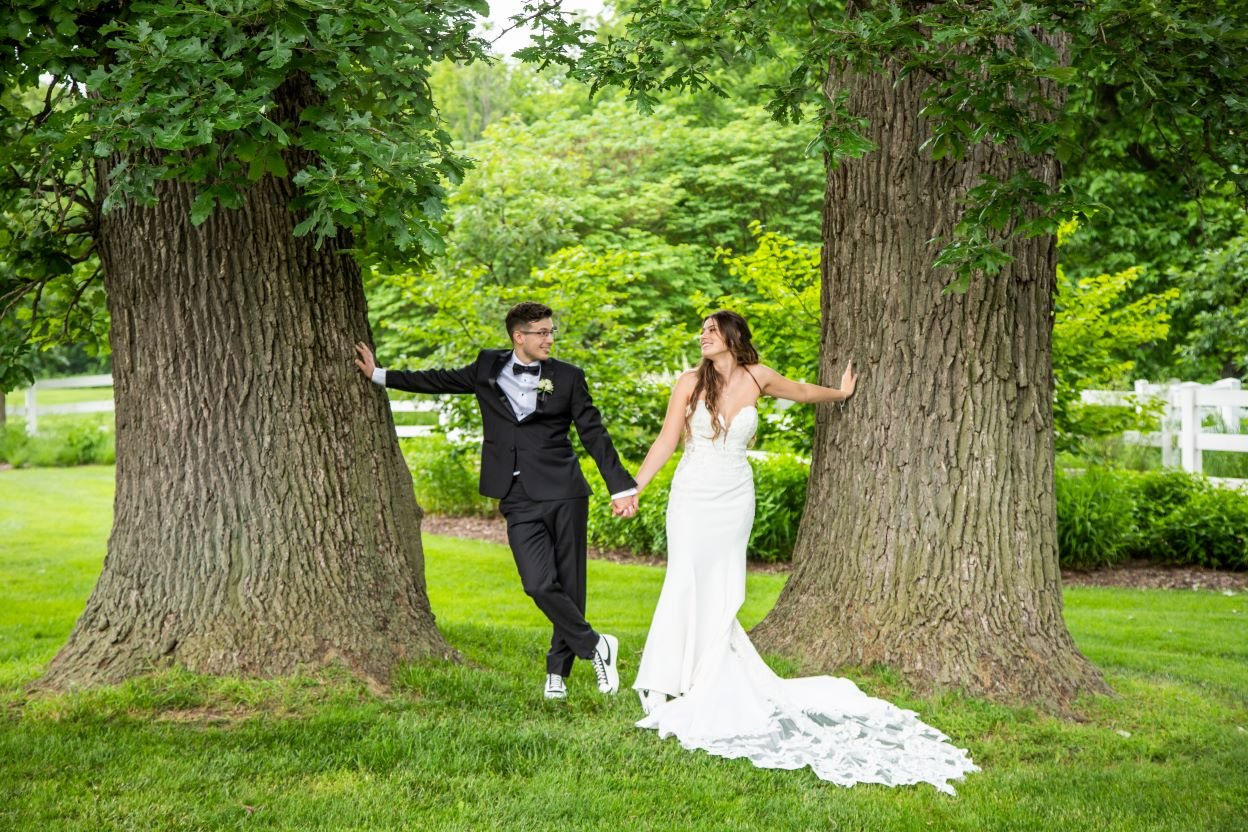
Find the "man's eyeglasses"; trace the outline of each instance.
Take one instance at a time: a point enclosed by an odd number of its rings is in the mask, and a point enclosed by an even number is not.
[[[559,332],[558,328],[531,331],[527,330],[518,330],[521,334],[535,335],[543,339],[547,337],[552,337],[557,336]]]

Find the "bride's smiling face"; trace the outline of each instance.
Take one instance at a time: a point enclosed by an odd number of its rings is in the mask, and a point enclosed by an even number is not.
[[[708,318],[704,322],[699,340],[702,354],[704,358],[711,358],[727,350],[727,345],[719,329],[716,321],[712,318]]]

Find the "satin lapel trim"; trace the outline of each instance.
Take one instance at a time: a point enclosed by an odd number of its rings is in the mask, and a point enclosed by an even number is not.
[[[540,362],[541,370],[539,379],[550,379],[552,384],[554,384],[553,375],[553,367],[549,359]],[[547,401],[553,393],[549,395],[544,395],[539,393],[536,398],[535,409],[533,415],[543,412]]]
[[[511,405],[510,401],[498,383],[499,376],[511,356],[511,352],[505,352],[500,356],[496,358],[489,374],[488,382],[495,395],[499,398],[502,409],[513,421],[519,421]]]

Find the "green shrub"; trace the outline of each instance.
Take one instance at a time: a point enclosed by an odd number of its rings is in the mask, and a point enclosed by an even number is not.
[[[26,442],[27,438],[23,425],[10,420],[5,424],[0,432],[0,462],[12,464],[13,457]]]
[[[1111,469],[1090,468],[1081,474],[1058,470],[1056,481],[1058,551],[1061,565],[1068,568],[1096,568],[1118,563],[1128,555],[1135,524],[1135,499],[1129,474]]]
[[[1154,471],[1140,472],[1133,476],[1137,500],[1137,517],[1143,525],[1150,525],[1195,498],[1197,494],[1208,490],[1211,486],[1204,478],[1179,469],[1163,469]]]
[[[1130,556],[1145,559],[1158,558],[1158,530],[1164,520],[1176,510],[1189,504],[1199,494],[1211,488],[1207,480],[1179,469],[1163,469],[1133,473],[1131,480],[1135,498],[1134,513],[1136,527],[1128,546]]]
[[[7,462],[15,467],[60,467],[93,464],[113,464],[115,460],[115,439],[110,416],[66,416],[40,421],[40,433],[34,437],[25,434],[25,420],[15,420],[6,424],[0,435],[0,461]]]
[[[1059,555],[1063,566],[1081,568],[1110,565],[1128,557],[1237,570],[1248,569],[1248,493],[1214,486],[1204,477],[1179,470],[1137,472],[1118,469],[1090,468],[1082,475],[1060,471],[1057,478]]]
[[[618,518],[612,515],[610,497],[592,460],[582,455],[581,462],[582,470],[595,492],[590,501],[588,527],[589,545],[600,548],[624,550],[636,555],[649,556],[665,556],[667,547],[666,534],[666,509],[672,476],[675,470],[677,459],[670,462],[652,481],[640,499],[638,514],[631,518]],[[638,466],[625,462],[625,468],[634,473]]]
[[[1156,543],[1155,554],[1162,559],[1173,563],[1202,565],[1213,568],[1248,570],[1248,494],[1226,488],[1210,487],[1195,492],[1190,500],[1180,505],[1156,523],[1154,533]]]
[[[749,558],[769,562],[788,562],[791,558],[797,532],[804,509],[809,475],[809,465],[793,455],[776,455],[763,460],[752,459],[756,491],[756,512],[749,548]]]
[[[411,473],[417,500],[426,512],[459,516],[489,516],[495,513],[497,501],[479,494],[479,446],[476,442],[454,443],[439,434],[426,437],[406,438],[399,441]]]

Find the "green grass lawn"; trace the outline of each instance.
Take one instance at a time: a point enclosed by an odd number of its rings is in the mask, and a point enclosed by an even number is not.
[[[1077,721],[951,696],[917,699],[885,670],[851,674],[867,691],[912,708],[970,750],[983,771],[958,784],[958,797],[943,796],[932,788],[830,787],[806,771],[779,772],[690,752],[631,726],[641,713],[632,695],[602,699],[585,667],[572,676],[567,703],[545,703],[540,696],[546,627],[519,587],[508,552],[502,546],[427,537],[429,592],[441,626],[465,663],[418,663],[399,670],[392,694],[378,697],[339,672],[269,682],[205,678],[174,671],[105,690],[51,697],[23,693],[70,631],[102,563],[111,516],[112,468],[0,471],[0,795],[0,830],[368,829],[672,830],[1244,830],[1248,825],[1248,596],[1200,592],[1068,589],[1067,620],[1081,649],[1103,669],[1118,696],[1082,700]],[[590,562],[590,618],[621,636],[628,684],[661,581],[658,568]],[[745,624],[761,619],[782,586],[783,575],[751,575]],[[774,667],[791,674],[792,663],[773,658]]]

